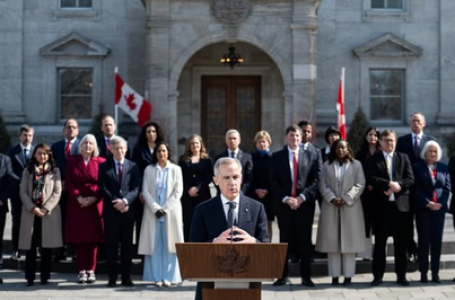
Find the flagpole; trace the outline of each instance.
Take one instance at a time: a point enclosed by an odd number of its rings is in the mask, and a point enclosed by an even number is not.
[[[114,119],[117,125],[118,121],[118,107],[115,103],[115,98],[114,101]],[[115,79],[115,75],[118,74],[118,67],[116,66],[114,70],[114,86],[116,81]],[[117,135],[118,133],[118,129],[116,126],[115,134]]]

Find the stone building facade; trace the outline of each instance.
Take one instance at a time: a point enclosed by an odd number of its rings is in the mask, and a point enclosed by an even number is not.
[[[455,76],[453,46],[455,2],[447,0],[129,0],[1,0],[0,5],[0,65],[4,72],[0,72],[0,107],[11,132],[25,121],[36,127],[37,139],[48,141],[60,138],[62,122],[69,116],[76,116],[81,124],[81,132],[86,132],[103,103],[105,112],[113,114],[114,68],[118,67],[123,79],[149,99],[153,106],[153,119],[162,124],[174,152],[182,153],[184,140],[192,133],[201,133],[213,154],[223,148],[224,131],[235,126],[243,135],[243,148],[251,149],[254,133],[260,129],[268,130],[274,139],[273,149],[280,149],[285,126],[303,119],[313,120],[320,134],[327,126],[336,123],[335,105],[340,69],[346,67],[346,110],[348,125],[358,107],[363,109],[372,123],[381,128],[393,128],[400,133],[408,132],[407,121],[410,112],[423,111],[427,117],[427,131],[439,137],[451,131],[455,114],[452,97],[455,93]],[[120,132],[134,141],[138,129],[126,115],[119,115]],[[219,62],[231,46],[246,61],[231,68]]]

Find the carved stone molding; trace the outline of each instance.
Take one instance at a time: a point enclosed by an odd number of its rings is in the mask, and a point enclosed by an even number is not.
[[[238,24],[245,20],[249,15],[252,9],[252,5],[250,0],[212,0],[212,9],[213,13],[217,19],[223,23],[233,25]]]

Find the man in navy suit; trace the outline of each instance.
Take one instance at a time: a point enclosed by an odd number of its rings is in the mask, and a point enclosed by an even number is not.
[[[13,171],[20,180],[22,176],[23,171],[26,167],[29,159],[32,156],[34,148],[32,144],[34,135],[34,128],[26,123],[19,128],[19,143],[7,151],[11,161]],[[19,233],[21,218],[22,204],[19,193],[19,186],[17,185],[12,192],[10,199],[12,211],[11,210],[12,218],[12,234],[13,252],[11,257],[14,261],[20,258],[20,253],[18,249],[18,245]]]
[[[405,135],[398,138],[396,145],[396,151],[407,155],[412,167],[417,162],[421,161],[420,153],[427,141],[434,140],[436,139],[432,136],[424,134],[423,130],[426,125],[425,116],[419,112],[414,112],[410,118],[410,123],[411,133]],[[407,251],[410,261],[414,261],[417,260],[417,246],[414,240],[414,218],[412,215],[408,224],[408,235],[406,238],[406,245]],[[416,202],[415,197],[411,190],[410,200],[411,204]],[[411,214],[413,214],[413,208],[411,205]]]
[[[110,141],[110,150],[112,154],[99,168],[99,189],[104,199],[103,213],[105,229],[106,255],[109,279],[108,284],[109,287],[115,287],[117,278],[117,253],[119,241],[121,245],[121,285],[129,287],[134,286],[131,277],[131,270],[133,250],[132,237],[133,239],[134,210],[130,208],[131,204],[135,201],[138,195],[141,184],[140,172],[138,166],[133,162],[125,158],[127,147],[127,143],[121,136],[114,136]]]
[[[192,221],[190,236],[190,242],[237,243],[245,243],[268,242],[270,241],[267,229],[267,219],[264,208],[262,204],[242,194],[240,190],[242,179],[242,167],[239,160],[233,158],[225,157],[216,161],[214,168],[214,181],[221,191],[220,195],[213,198],[198,205],[195,210]],[[202,286],[198,283],[195,300],[201,299]],[[233,229],[235,233],[235,238],[231,242],[231,232]]]
[[[78,137],[79,131],[77,119],[71,118],[67,119],[63,126],[64,139],[56,142],[51,145],[51,150],[56,164],[60,171],[62,183],[62,191],[61,198],[59,203],[61,207],[62,227],[62,232],[64,232],[65,223],[66,217],[66,211],[68,199],[68,195],[65,189],[65,179],[67,158],[78,153],[79,140]],[[59,249],[54,258],[56,260],[62,260],[66,259],[65,247]]]
[[[295,239],[296,247],[300,252],[300,272],[302,285],[313,287],[314,285],[311,279],[311,271],[312,243],[311,239],[315,205],[315,197],[320,175],[320,164],[318,160],[318,156],[310,155],[300,148],[302,133],[300,126],[292,125],[286,129],[286,137],[287,145],[281,150],[273,154],[272,181],[272,190],[274,197],[274,206],[280,232],[280,242],[287,243]],[[273,284],[277,286],[289,283],[288,274],[288,266],[286,262],[284,266],[282,277]],[[289,250],[286,257],[289,258]]]
[[[112,116],[108,115],[104,115],[102,119],[101,129],[103,133],[103,136],[97,138],[97,143],[99,151],[99,156],[106,158],[110,157],[113,155],[112,154],[109,148],[110,148],[110,140],[116,136],[116,129],[117,129],[116,125],[115,120]],[[126,151],[125,157],[129,159],[130,155],[128,149]]]
[[[396,147],[396,135],[394,131],[390,130],[384,130],[380,136],[380,143],[382,151],[377,153],[370,158],[368,162],[369,177],[367,180],[372,187],[372,201],[375,213],[372,224],[375,237],[375,242],[373,254],[373,273],[374,279],[371,284],[376,286],[382,283],[384,273],[386,264],[386,242],[389,236],[393,236],[394,244],[395,272],[397,276],[397,284],[404,286],[410,285],[406,278],[407,259],[406,261],[406,242],[405,238],[409,235],[407,225],[410,218],[410,209],[409,190],[414,183],[414,177],[411,165],[408,158],[405,154],[395,151]]]
[[[7,200],[12,194],[12,192],[19,182],[19,178],[13,172],[10,158],[6,155],[0,153],[0,239],[0,263],[3,255],[3,237],[6,218],[6,215],[8,211],[8,205]],[[0,283],[3,283],[2,279],[0,277]]]
[[[252,157],[250,154],[243,151],[239,148],[241,141],[241,137],[239,132],[235,129],[231,129],[226,132],[225,140],[228,149],[220,154],[215,158],[215,161],[222,157],[229,157],[238,159],[240,161],[242,168],[242,182],[241,191],[244,195],[246,193],[252,181],[253,171],[253,164]]]

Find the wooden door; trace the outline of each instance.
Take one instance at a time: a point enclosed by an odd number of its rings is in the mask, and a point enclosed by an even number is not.
[[[240,132],[242,142],[240,146],[244,151],[250,152],[254,149],[253,140],[255,133],[261,129],[261,76],[202,76],[202,110],[201,114],[202,118],[202,136],[212,158],[226,149],[225,138],[226,131],[230,129],[236,129]]]

